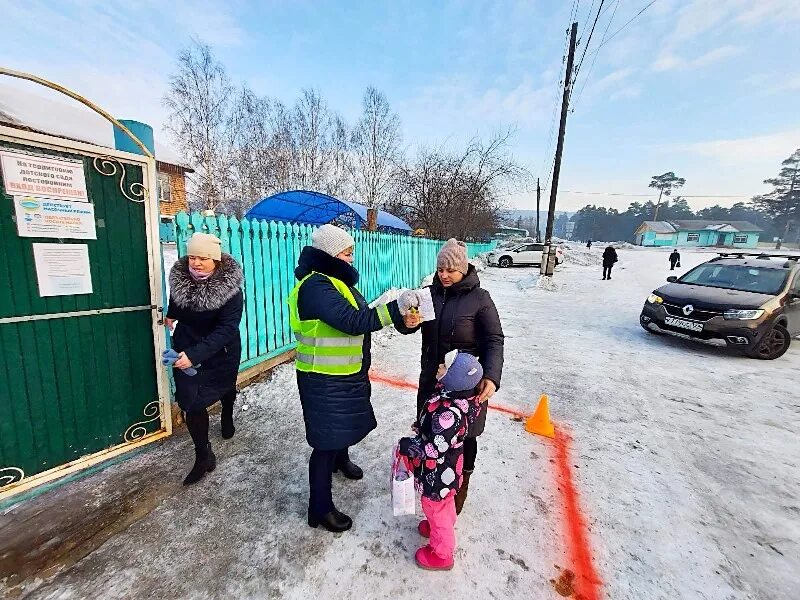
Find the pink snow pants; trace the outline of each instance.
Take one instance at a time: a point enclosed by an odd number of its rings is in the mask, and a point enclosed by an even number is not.
[[[431,532],[429,544],[435,553],[442,558],[448,559],[453,557],[456,543],[454,527],[457,519],[455,504],[455,496],[452,495],[446,499],[437,502],[424,497],[421,500],[423,511],[430,525]]]

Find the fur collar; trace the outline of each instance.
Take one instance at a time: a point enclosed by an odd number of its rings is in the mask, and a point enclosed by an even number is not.
[[[180,307],[199,312],[217,310],[223,306],[240,291],[243,283],[243,274],[240,266],[231,255],[223,253],[220,264],[213,274],[206,281],[195,281],[190,274],[188,264],[188,257],[182,257],[172,267],[169,278],[171,300]]]
[[[305,246],[302,251],[294,274],[299,281],[314,271],[340,280],[350,287],[354,287],[359,282],[359,274],[357,270],[343,260],[333,257],[322,251],[310,246]]]

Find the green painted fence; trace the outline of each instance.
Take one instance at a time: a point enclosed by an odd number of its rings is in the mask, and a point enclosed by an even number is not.
[[[294,347],[294,339],[290,327],[286,299],[295,284],[294,271],[301,249],[310,244],[314,227],[307,225],[244,219],[222,215],[206,217],[198,213],[181,213],[174,219],[178,254],[184,257],[188,240],[195,231],[216,234],[222,241],[224,250],[236,258],[243,267],[244,279],[245,312],[240,327],[243,348],[241,369],[245,369]],[[353,230],[352,234],[356,242],[355,266],[361,275],[358,289],[370,303],[390,287],[416,288],[435,269],[436,255],[444,242],[406,236]],[[470,258],[493,249],[496,243],[467,244]]]

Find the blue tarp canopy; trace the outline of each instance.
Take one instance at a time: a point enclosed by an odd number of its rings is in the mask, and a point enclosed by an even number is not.
[[[331,223],[360,230],[367,221],[367,207],[357,203],[338,199],[322,193],[303,190],[295,190],[279,193],[261,200],[250,209],[246,216],[250,218],[316,225]],[[377,222],[379,231],[409,234],[411,230],[410,226],[398,217],[384,211],[379,211]]]

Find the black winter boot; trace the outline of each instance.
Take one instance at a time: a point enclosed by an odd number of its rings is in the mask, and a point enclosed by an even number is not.
[[[338,465],[334,468],[334,472],[340,472],[348,479],[355,480],[359,480],[363,478],[364,474],[362,469],[357,465],[351,461],[348,461],[340,465]]]
[[[222,409],[221,412],[221,435],[223,439],[230,439],[234,436],[235,430],[233,422],[233,411],[236,394],[234,390],[233,392],[222,397],[221,402]]]
[[[338,510],[334,509],[321,518],[317,518],[313,516],[310,509],[308,515],[308,523],[310,527],[317,528],[320,524],[326,529],[331,532],[337,533],[346,531],[351,528],[353,523],[351,518]]]
[[[208,472],[212,472],[216,467],[216,457],[211,449],[210,443],[208,444],[204,451],[195,450],[196,456],[194,466],[184,480],[183,485],[187,486],[195,483],[202,479]]]
[[[335,460],[333,473],[340,472],[348,479],[355,480],[361,480],[364,475],[363,470],[349,459],[349,449],[339,450]]]
[[[468,494],[468,489],[472,471],[465,471],[463,473],[463,479],[462,484],[455,497],[455,503],[457,516],[461,513]]]

